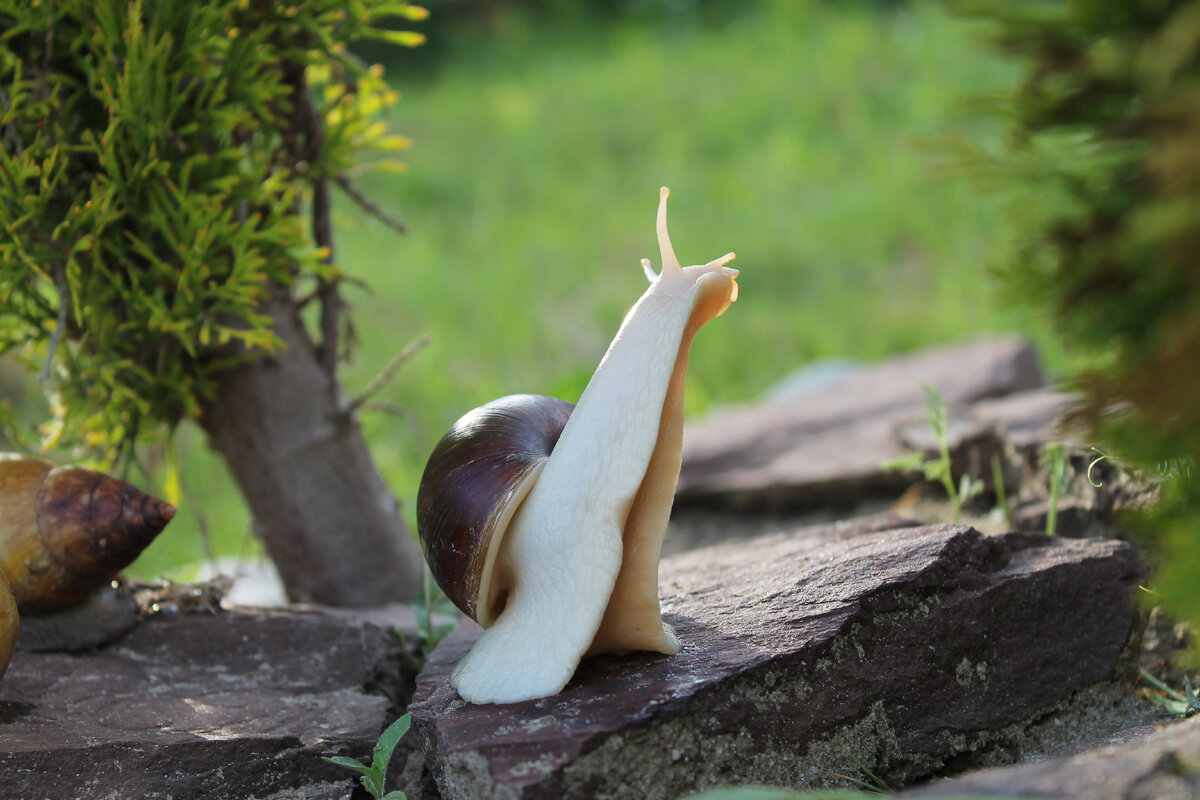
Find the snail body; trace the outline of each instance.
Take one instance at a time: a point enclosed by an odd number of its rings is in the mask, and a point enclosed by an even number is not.
[[[22,617],[16,649],[33,652],[60,651],[78,651],[92,649],[117,639],[134,628],[143,617],[143,611],[124,581],[113,580],[103,585],[78,604],[57,611],[45,613],[27,613]]]
[[[455,670],[450,682],[470,702],[512,702],[550,695],[562,690],[584,655],[645,650],[673,655],[681,646],[672,628],[662,621],[658,600],[657,565],[681,464],[684,388],[687,358],[695,332],[737,298],[736,270],[726,267],[733,253],[700,266],[680,267],[666,230],[666,187],[660,193],[657,228],[663,267],[657,275],[642,261],[651,285],[631,309],[575,408],[561,401],[521,394],[494,401],[461,418],[433,451],[418,493],[418,528],[432,572],[447,595],[486,629]]]

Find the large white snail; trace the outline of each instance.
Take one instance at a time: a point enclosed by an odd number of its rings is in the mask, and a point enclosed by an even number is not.
[[[418,530],[433,575],[448,596],[486,629],[450,678],[460,695],[472,703],[513,702],[556,694],[566,685],[584,655],[645,650],[673,654],[681,648],[672,628],[661,620],[658,598],[658,560],[680,470],[686,364],[693,335],[704,323],[722,313],[737,297],[736,270],[724,266],[735,257],[732,252],[704,265],[682,268],[675,256],[666,227],[667,188],[662,187],[656,226],[663,270],[655,276],[648,259],[642,262],[651,285],[629,312],[575,408],[562,401],[527,394],[501,398],[464,415],[435,447],[423,476],[417,499]]]

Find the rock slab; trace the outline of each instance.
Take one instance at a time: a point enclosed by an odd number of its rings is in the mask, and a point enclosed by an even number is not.
[[[16,653],[0,686],[0,797],[39,800],[43,798],[215,800],[277,797],[346,800],[354,787],[352,772],[320,760],[325,755],[369,756],[382,729],[395,717],[393,705],[408,698],[386,696],[402,683],[404,652],[392,628],[351,621],[315,611],[263,610],[176,615],[149,619],[112,645],[88,653]]]
[[[1045,435],[1070,398],[1038,391],[1044,382],[1032,344],[1018,337],[1002,337],[935,348],[854,369],[801,391],[778,394],[759,402],[725,408],[687,424],[683,441],[683,461],[676,497],[676,508],[794,509],[859,502],[872,495],[897,495],[911,483],[913,475],[880,469],[882,462],[902,456],[915,448],[903,435],[905,427],[928,431],[924,384],[935,386],[950,410],[968,414],[980,431],[1021,439]],[[995,402],[1032,392],[1027,402]]]
[[[1165,724],[1158,729],[1124,734],[1115,740],[1073,755],[1046,759],[1037,762],[983,770],[951,780],[901,793],[898,798],[1010,798],[1014,797],[1067,798],[1074,800],[1191,800],[1200,796],[1200,716],[1189,720]]]
[[[1082,731],[1133,696],[1126,688],[1136,627],[1130,596],[1141,571],[1132,547],[1112,540],[1061,540],[1026,533],[986,537],[969,527],[944,525],[873,531],[852,525],[834,525],[694,551],[663,560],[660,579],[664,617],[678,632],[685,648],[675,656],[644,654],[586,660],[565,690],[555,697],[504,706],[467,705],[448,685],[449,672],[470,647],[479,629],[461,627],[432,654],[419,678],[411,709],[417,749],[407,774],[428,773],[443,800],[486,798],[673,798],[712,786],[754,783],[809,788],[840,784],[834,773],[855,775],[864,764],[896,786],[971,766],[1004,763]]]

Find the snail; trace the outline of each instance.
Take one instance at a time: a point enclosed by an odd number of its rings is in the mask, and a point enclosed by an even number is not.
[[[20,626],[18,613],[15,599],[5,577],[0,576],[0,678],[2,678],[6,670],[17,639]]]
[[[24,617],[22,639],[41,625],[55,630],[55,641],[69,642],[64,620],[74,617],[94,626],[96,608],[116,608],[105,594],[112,591],[113,578],[140,554],[174,516],[175,507],[143,493],[125,482],[93,470],[70,466],[57,466],[48,461],[9,453],[0,455],[0,572],[12,593],[17,608]],[[84,641],[94,640],[94,631],[78,631]]]
[[[629,312],[577,404],[534,395],[513,395],[488,403],[462,417],[434,448],[422,477],[417,498],[418,532],[432,575],[448,597],[485,629],[452,674],[450,683],[467,701],[505,703],[550,696],[562,690],[585,655],[642,651],[675,654],[681,646],[671,626],[662,621],[658,599],[658,562],[681,465],[684,383],[690,344],[697,330],[737,299],[737,271],[726,266],[733,252],[701,266],[681,267],[672,248],[666,221],[668,188],[661,188],[656,228],[663,269],[656,275],[646,258],[641,262],[651,285]]]

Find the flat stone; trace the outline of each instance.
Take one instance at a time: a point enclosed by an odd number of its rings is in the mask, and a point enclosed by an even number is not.
[[[801,528],[844,531],[849,536],[923,524],[907,516],[886,510],[840,518],[836,511],[814,510],[800,514],[792,512],[766,510],[756,514],[749,510],[711,509],[690,509],[673,512],[661,552],[664,558],[696,549],[773,534],[790,534]]]
[[[911,450],[896,428],[914,422],[926,427],[924,384],[935,385],[950,409],[961,409],[982,401],[1040,388],[1044,382],[1032,345],[1019,337],[1004,337],[936,348],[847,371],[800,392],[775,394],[763,401],[722,409],[686,425],[683,444],[683,464],[676,496],[676,507],[792,508],[859,501],[872,494],[898,494],[911,483],[913,476],[882,470],[880,465]],[[1031,401],[1025,406],[988,405],[986,422],[1004,423],[1017,431],[1027,418],[1044,415],[1051,400]]]
[[[973,417],[983,423],[992,426],[1008,444],[1021,451],[1040,447],[1053,436],[1060,438],[1067,433],[1059,428],[1065,414],[1078,402],[1077,396],[1049,387],[1042,387],[981,400],[970,404],[970,410]]]
[[[969,797],[988,798],[1036,797],[1041,798],[1070,798],[1074,800],[1190,800],[1200,796],[1200,722],[1199,718],[1154,727],[1148,726],[1129,731],[1077,754],[1028,763],[982,770],[930,786],[922,787],[895,795],[904,798]]]
[[[405,703],[405,652],[393,629],[310,610],[238,610],[229,612],[162,615],[142,622],[123,638],[103,648],[83,653],[16,652],[0,685],[0,798],[174,799],[235,800],[279,796],[346,800],[355,786],[351,771],[322,761],[321,756],[344,755],[365,760],[398,705]]]
[[[411,710],[417,749],[406,772],[415,788],[423,772],[429,780],[419,798],[673,798],[711,786],[750,783],[808,788],[844,784],[834,773],[855,775],[864,764],[896,787],[969,766],[1000,763],[1068,741],[1084,732],[1123,725],[1134,698],[1128,688],[1137,629],[1130,596],[1141,572],[1132,547],[1119,541],[1053,539],[1028,533],[986,537],[966,526],[909,527],[876,532],[852,526],[825,526],[688,552],[663,560],[660,581],[664,618],[676,628],[684,647],[675,657],[644,653],[587,659],[562,693],[550,698],[503,706],[466,704],[447,683],[450,672],[478,635],[477,626],[463,625],[432,654],[419,678]]]

